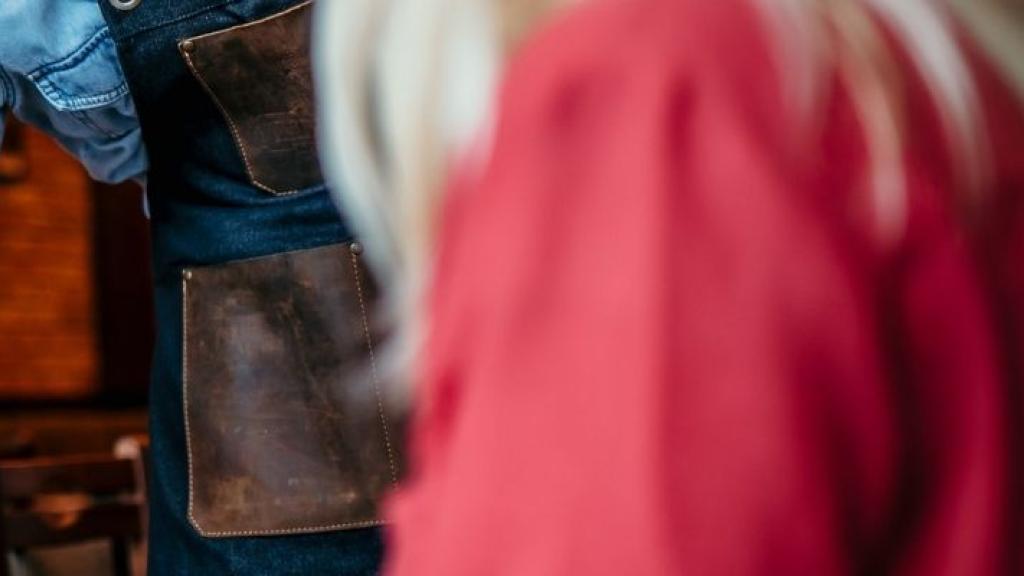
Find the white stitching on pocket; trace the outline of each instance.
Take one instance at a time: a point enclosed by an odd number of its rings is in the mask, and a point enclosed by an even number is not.
[[[385,525],[383,519],[277,529],[222,531],[212,531],[204,529],[195,516],[194,509],[195,480],[192,448],[193,444],[189,413],[189,381],[188,346],[189,336],[188,283],[192,276],[191,270],[186,268],[182,270],[182,396],[188,479],[187,516],[194,529],[203,537],[212,538],[265,536],[314,533],[357,528],[367,528]],[[397,467],[388,424],[380,392],[375,359],[373,342],[356,254],[350,250],[354,279],[362,317],[362,323],[371,365],[371,378],[376,396],[378,412],[381,422],[393,485],[397,484]]]
[[[256,176],[246,146],[234,121],[222,103],[199,72],[194,63],[188,50],[184,49],[186,42],[192,42],[210,36],[257,25],[282,16],[303,8],[311,4],[313,0],[307,0],[288,9],[254,21],[184,39],[178,43],[178,48],[191,72],[217,107],[226,121],[233,138],[238,148],[250,180],[258,188],[273,195],[281,197],[295,195],[305,189],[296,189],[281,191],[275,190],[263,183]]]

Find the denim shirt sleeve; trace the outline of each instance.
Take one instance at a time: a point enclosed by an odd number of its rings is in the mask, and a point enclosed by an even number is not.
[[[1,0],[0,6],[0,83],[0,105],[13,111],[15,116],[51,135],[67,150],[79,159],[93,178],[108,182],[143,180],[148,164],[137,116],[115,49],[96,0]]]

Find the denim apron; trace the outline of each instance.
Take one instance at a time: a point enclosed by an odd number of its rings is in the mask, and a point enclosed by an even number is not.
[[[100,0],[138,110],[151,165],[148,180],[158,332],[151,386],[151,438],[149,575],[375,575],[382,553],[374,502],[396,478],[395,449],[383,410],[370,389],[373,337],[366,313],[374,289],[358,259],[360,253],[322,185],[314,149],[308,55],[308,4],[289,0]]]

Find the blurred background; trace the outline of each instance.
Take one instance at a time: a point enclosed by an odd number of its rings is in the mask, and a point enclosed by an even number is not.
[[[0,562],[0,576],[31,574],[90,576],[94,574],[141,573],[141,536],[144,519],[144,496],[140,460],[145,452],[147,384],[154,328],[151,298],[148,231],[140,187],[131,184],[113,187],[92,182],[75,161],[44,136],[10,119],[0,155],[0,500],[4,514],[0,540],[6,562]]]

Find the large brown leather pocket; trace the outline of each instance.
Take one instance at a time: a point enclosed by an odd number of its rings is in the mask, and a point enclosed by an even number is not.
[[[305,2],[268,18],[183,40],[178,46],[188,66],[221,110],[238,148],[252,184],[272,194],[284,195],[321,184],[323,180],[316,151],[310,52],[310,2]]]
[[[377,501],[395,483],[398,471],[394,432],[382,405],[374,363],[374,335],[368,314],[375,291],[355,250],[346,245],[337,245],[183,271],[183,387],[189,475],[189,518],[200,534],[210,537],[248,536],[328,531],[377,525]]]

